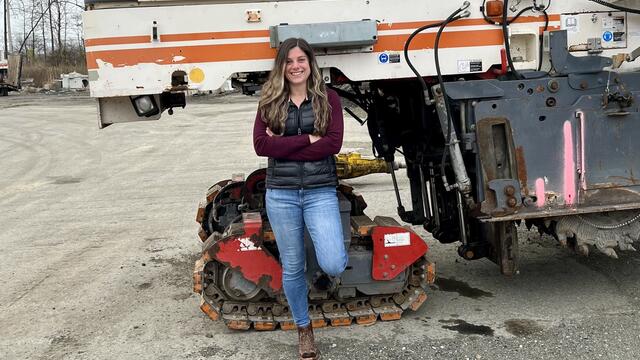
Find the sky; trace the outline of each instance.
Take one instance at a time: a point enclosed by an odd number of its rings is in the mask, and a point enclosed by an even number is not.
[[[19,44],[16,43],[16,38],[20,37],[21,39],[23,30],[22,25],[22,19],[20,15],[12,13],[10,25],[11,24],[13,39],[14,39],[13,44],[16,48]],[[4,18],[2,12],[4,8],[4,0],[0,0],[0,50],[4,50]],[[83,0],[65,0],[68,4],[67,8],[70,13],[79,14],[82,12],[82,9],[73,4],[83,5]],[[70,41],[71,40],[77,39],[78,35],[77,30],[70,28],[67,37]],[[9,0],[10,2],[13,0]]]

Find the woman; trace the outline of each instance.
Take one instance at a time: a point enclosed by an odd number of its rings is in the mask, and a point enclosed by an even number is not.
[[[304,230],[306,225],[313,242],[318,262],[323,271],[331,276],[340,276],[347,264],[347,259],[336,191],[337,179],[335,161],[333,155],[338,153],[342,145],[343,129],[342,109],[338,95],[325,87],[311,47],[305,40],[290,38],[283,42],[278,49],[273,69],[263,88],[254,127],[254,147],[258,156],[268,156],[266,204],[268,217],[276,238],[283,270],[283,288],[298,330],[300,359],[318,359],[320,355],[314,341],[312,328],[308,312],[308,288],[305,278],[305,263]]]

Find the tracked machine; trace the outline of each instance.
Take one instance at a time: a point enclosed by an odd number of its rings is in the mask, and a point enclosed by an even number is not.
[[[347,101],[345,111],[368,129],[376,159],[370,163],[351,154],[337,157],[342,179],[371,172],[389,172],[395,190],[397,219],[367,215],[365,200],[345,182],[341,182],[338,193],[349,264],[341,279],[331,279],[318,268],[310,241],[306,258],[311,317],[314,326],[361,324],[398,319],[404,311],[418,309],[425,301],[436,270],[427,259],[428,247],[411,226],[421,226],[442,243],[459,243],[457,254],[467,260],[490,258],[506,276],[518,273],[518,223],[555,237],[561,244],[587,256],[591,251],[617,258],[617,251],[632,251],[640,233],[640,149],[635,140],[640,137],[639,91],[640,1],[554,0],[469,1],[437,4],[429,1],[349,0],[243,1],[133,1],[85,0],[84,26],[91,95],[97,99],[100,128],[116,123],[156,119],[186,105],[185,93],[218,89],[228,78],[246,94],[256,94],[272,65],[276,46],[287,37],[304,37],[315,49],[325,82]],[[203,250],[194,270],[194,291],[201,295],[201,308],[212,320],[223,319],[229,328],[267,330],[294,327],[282,290],[278,252],[264,207],[264,168],[246,176],[220,181],[209,188],[196,213]],[[400,190],[396,177],[398,156],[404,158],[410,188]],[[410,204],[402,204],[400,192],[411,192]]]

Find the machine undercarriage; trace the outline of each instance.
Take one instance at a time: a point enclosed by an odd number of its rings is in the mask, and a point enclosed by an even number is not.
[[[194,292],[201,294],[201,308],[212,320],[222,319],[230,329],[246,330],[252,327],[257,330],[274,330],[277,326],[285,330],[296,328],[281,287],[282,271],[278,258],[278,250],[264,210],[264,191],[265,169],[260,169],[248,176],[246,180],[224,180],[211,187],[199,208],[196,220],[201,224],[200,237],[203,242],[202,257],[196,263],[194,271]],[[338,280],[323,274],[317,263],[308,233],[304,234],[307,251],[307,280],[310,285],[309,302],[310,317],[314,327],[349,325],[353,322],[360,324],[370,324],[378,321],[398,320],[405,309],[417,310],[427,298],[426,291],[435,278],[434,266],[426,260],[427,245],[416,233],[398,224],[393,218],[377,217],[372,220],[363,213],[367,203],[345,183],[338,187],[345,246],[348,250],[349,260],[347,268]]]
[[[640,238],[640,182],[635,176],[640,169],[635,140],[640,134],[637,121],[640,116],[637,103],[640,79],[637,73],[618,73],[602,69],[613,64],[610,59],[594,55],[577,59],[567,51],[565,32],[557,31],[549,34],[551,71],[524,71],[516,76],[497,67],[479,76],[449,77],[440,82],[427,78],[433,98],[423,99],[418,81],[392,81],[364,84],[346,84],[339,93],[367,111],[367,123],[376,155],[391,163],[398,152],[404,157],[411,186],[411,209],[407,211],[397,195],[399,217],[408,224],[421,225],[442,243],[461,242],[458,254],[469,261],[486,257],[499,264],[503,273],[509,275],[517,273],[517,223],[537,227],[539,232],[551,234],[564,246],[568,246],[585,255],[593,248],[610,257],[617,257],[616,250],[635,250],[632,244]]]

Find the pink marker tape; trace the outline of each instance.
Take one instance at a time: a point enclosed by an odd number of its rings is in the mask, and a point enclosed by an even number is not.
[[[535,186],[536,196],[537,197],[536,202],[537,207],[542,207],[544,206],[546,201],[545,190],[545,184],[544,179],[540,178],[537,178],[535,182]]]
[[[575,173],[576,172],[575,165],[574,147],[572,127],[570,121],[565,121],[563,129],[564,139],[564,169],[563,173],[564,183],[564,200],[566,205],[574,205],[576,198]]]

